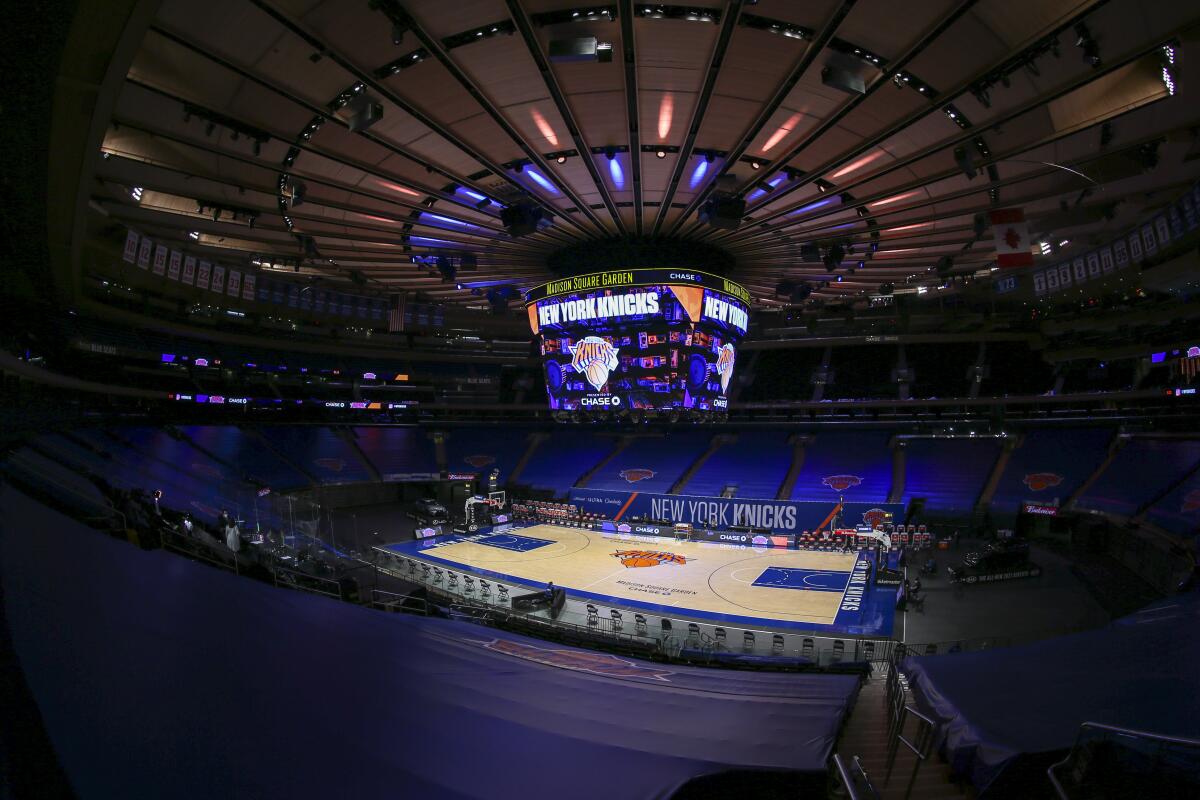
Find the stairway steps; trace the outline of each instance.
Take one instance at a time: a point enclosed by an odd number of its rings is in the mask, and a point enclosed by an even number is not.
[[[917,760],[914,754],[901,745],[897,751],[890,782],[885,787],[884,780],[887,773],[889,720],[886,698],[886,682],[883,677],[875,676],[864,683],[838,743],[837,750],[846,761],[857,756],[883,800],[902,800],[905,796],[912,771]],[[919,768],[909,800],[969,800],[973,795],[969,788],[965,790],[954,781],[949,769],[935,754]]]

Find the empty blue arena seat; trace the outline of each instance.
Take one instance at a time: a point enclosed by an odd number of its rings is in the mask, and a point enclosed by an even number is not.
[[[1131,437],[1123,445],[1112,462],[1078,501],[1077,505],[1082,508],[1131,517],[1144,503],[1150,501],[1193,468],[1200,462],[1200,440],[1188,439],[1143,437]]]
[[[743,431],[738,433],[736,442],[723,445],[700,467],[683,488],[682,493],[701,496],[719,496],[726,486],[736,486],[736,497],[773,499],[786,476],[792,462],[793,448],[787,442],[788,434],[777,431]]]
[[[791,495],[791,500],[836,500],[840,494],[848,501],[885,502],[892,484],[892,454],[888,446],[891,433],[884,431],[819,431],[813,435],[805,448],[803,465]]]
[[[1001,440],[990,438],[975,439],[963,438],[916,438],[907,440],[906,450],[905,499],[921,497],[926,499],[926,509],[936,513],[966,513],[972,511],[1000,452]]]
[[[588,487],[604,489],[631,489],[639,491],[666,493],[707,448],[712,438],[712,432],[671,431],[662,436],[640,436],[635,439],[590,480]]]

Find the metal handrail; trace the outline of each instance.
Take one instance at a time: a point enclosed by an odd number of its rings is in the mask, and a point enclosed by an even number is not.
[[[853,756],[851,764],[848,768],[839,754],[834,754],[833,763],[838,777],[846,791],[848,800],[879,800],[880,795],[871,782],[858,756]]]
[[[900,720],[890,743],[884,785],[889,783],[901,743],[914,754],[915,760],[904,795],[905,800],[910,797],[920,769],[931,754],[936,723],[909,704],[905,704],[900,713]],[[914,742],[904,737],[904,728],[909,715],[916,717],[919,721]]]
[[[1200,750],[1200,739],[1174,736],[1088,721],[1081,724],[1072,748],[1064,758],[1047,768],[1047,776],[1058,797],[1062,800],[1070,800],[1068,793],[1060,781],[1057,772],[1065,767],[1075,758],[1080,747],[1091,730],[1100,732],[1104,741],[1109,741],[1109,735],[1128,737],[1155,743],[1161,749],[1169,744]]]
[[[1096,722],[1087,721],[1081,724],[1077,739],[1083,735],[1085,729],[1096,730],[1160,742],[1184,745],[1184,746],[1200,748],[1200,739],[1172,736],[1152,732],[1133,729]]]

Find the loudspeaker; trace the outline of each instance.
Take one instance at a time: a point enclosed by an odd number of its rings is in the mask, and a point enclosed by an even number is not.
[[[894,290],[894,284],[889,282],[890,283],[884,283],[879,286],[879,293],[884,296],[889,296],[893,294]]]
[[[834,53],[822,68],[821,75],[822,82],[827,86],[847,93],[863,95],[866,91],[865,80],[860,71],[861,64],[858,60],[839,53]]]
[[[936,272],[941,277],[946,277],[953,270],[954,264],[953,259],[949,256],[941,256],[936,263]]]
[[[808,263],[820,263],[822,260],[819,247],[816,243],[807,243],[801,245],[800,252],[801,261]]]
[[[977,173],[970,156],[964,147],[956,147],[953,152],[954,158],[956,163],[969,180],[975,178]]]
[[[542,209],[525,203],[521,203],[501,209],[500,217],[502,224],[511,237],[515,238],[534,233],[537,229],[537,225],[542,217]]]
[[[699,218],[713,227],[733,230],[739,227],[746,208],[746,203],[744,199],[736,197],[713,197],[706,202],[699,212]]]
[[[383,114],[383,107],[380,102],[364,94],[351,100],[343,107],[342,114],[351,133],[355,133],[366,129],[382,118]]]
[[[598,42],[597,37],[581,37],[568,39],[552,39],[549,43],[549,60],[554,63],[566,63],[594,61],[604,63],[612,62],[612,44]]]
[[[821,69],[821,83],[839,91],[843,91],[851,95],[866,95],[866,81],[858,71],[858,66],[843,56],[836,54]]]

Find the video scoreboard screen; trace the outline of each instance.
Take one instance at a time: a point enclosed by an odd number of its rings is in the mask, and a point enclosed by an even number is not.
[[[727,394],[736,369],[737,347],[749,324],[749,293],[740,285],[716,276],[688,270],[640,269],[598,273],[553,281],[528,291],[525,296],[531,329],[540,339],[549,405],[554,410],[632,410],[721,412],[728,408]]]

